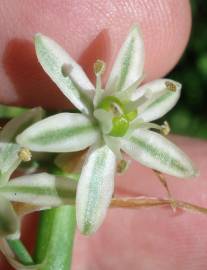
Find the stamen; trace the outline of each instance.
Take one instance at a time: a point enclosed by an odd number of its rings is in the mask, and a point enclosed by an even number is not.
[[[104,62],[103,61],[98,59],[94,64],[94,72],[96,76],[96,89],[100,89],[102,88],[101,77],[103,74],[105,70],[105,66],[106,66]]]
[[[164,121],[163,125],[161,125],[161,133],[165,136],[166,136],[170,133],[170,129],[171,130],[169,125],[167,121]]]
[[[138,87],[144,79],[144,73],[142,76],[126,89],[122,91],[119,91],[115,93],[115,96],[121,100],[121,101],[132,100],[133,95],[134,95],[138,94],[136,92],[138,91],[136,91]]]
[[[106,65],[104,61],[98,59],[94,64],[94,72],[96,76],[98,76],[103,75],[103,74],[105,70]]]
[[[159,125],[154,123],[148,122],[144,122],[140,124],[139,123],[138,121],[139,126],[138,127],[138,128],[147,129],[154,129],[161,130],[162,128],[163,127]]]
[[[62,65],[61,70],[62,74],[64,77],[68,77],[70,74],[72,70],[72,66],[68,64],[66,64],[66,63]]]
[[[150,99],[146,96],[148,95],[143,94],[145,95],[143,95],[139,98],[133,101],[129,101],[126,105],[125,103],[125,110],[126,112],[130,112],[137,109],[138,108],[148,101]]]
[[[18,154],[20,159],[22,159],[20,160],[26,162],[31,160],[32,155],[29,149],[27,148],[21,148]]]
[[[131,122],[128,130],[127,133],[126,137],[129,138],[134,131],[135,129],[142,128],[142,126],[144,123],[143,119],[139,118],[136,118],[135,120]]]
[[[122,159],[118,161],[117,166],[117,173],[122,174],[123,173],[128,169],[129,165],[129,161],[127,161],[123,159]]]
[[[168,90],[174,92],[178,89],[177,88],[176,85],[172,82],[170,81],[166,81],[165,84]]]
[[[156,129],[160,131],[164,136],[167,136],[170,132],[170,127],[167,121],[164,121],[163,125],[159,125],[154,123],[149,122],[148,124],[148,122],[144,122],[140,124],[139,123],[138,121],[139,126],[136,128],[151,129]]]

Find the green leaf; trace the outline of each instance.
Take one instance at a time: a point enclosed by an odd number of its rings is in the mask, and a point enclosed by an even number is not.
[[[21,107],[12,106],[4,105],[0,105],[0,118],[13,118],[19,115],[28,110],[28,109]]]
[[[17,138],[17,142],[21,145],[30,149],[34,151],[47,152],[70,152],[82,150],[93,144],[97,140],[99,136],[98,127],[93,124],[87,117],[82,114],[74,113],[61,113],[47,118],[31,126],[27,129],[21,134]]]
[[[103,221],[105,217],[108,206],[109,206],[114,188],[114,177],[116,169],[116,158],[114,153],[105,145],[91,150],[86,160],[82,170],[78,185],[77,194],[76,204],[77,210],[77,223],[79,228],[82,233],[88,235],[93,233],[99,228]]]
[[[76,187],[76,182],[65,177],[60,177],[52,175],[45,173],[39,173],[41,174],[27,175],[16,178],[9,182],[4,186],[0,187],[0,194],[9,200],[15,202],[20,202],[40,206],[40,208],[48,208],[64,204],[73,204],[75,199]]]
[[[138,27],[133,27],[130,32],[127,38],[123,44],[120,50],[116,59],[106,86],[106,89],[110,91],[121,91],[127,89],[131,85],[137,81],[142,76],[143,72],[144,60],[144,48],[143,41],[139,32]]]
[[[184,178],[194,177],[198,174],[197,170],[190,159],[179,148],[169,141],[164,137],[157,133],[152,131],[142,129],[138,129],[132,133],[131,137],[123,139],[121,139],[121,149],[124,151],[134,159],[138,161],[142,164],[146,166],[159,171],[165,173],[179,177]]]
[[[39,61],[44,70],[56,84],[67,98],[81,111],[87,114],[91,111],[92,102],[92,98],[94,94],[94,87],[91,83],[82,69],[66,52],[63,48],[50,38],[45,36],[41,34],[36,34],[35,39],[35,43],[36,53]],[[63,74],[62,69],[65,64],[69,67],[70,73],[67,77]]]

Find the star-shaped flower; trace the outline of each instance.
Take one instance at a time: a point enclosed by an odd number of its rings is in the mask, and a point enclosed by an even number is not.
[[[80,231],[85,234],[92,234],[97,230],[103,221],[114,190],[114,178],[116,171],[117,161],[122,159],[122,152],[124,152],[142,164],[154,169],[174,176],[186,178],[195,176],[197,171],[188,157],[178,148],[159,133],[168,134],[169,128],[167,124],[160,126],[150,122],[163,116],[175,105],[180,96],[181,86],[178,82],[167,79],[159,79],[138,87],[143,78],[144,54],[144,48],[141,36],[137,27],[133,27],[120,50],[105,87],[102,86],[101,78],[106,64],[99,60],[94,64],[94,70],[96,77],[96,87],[93,86],[82,69],[56,42],[41,34],[37,34],[35,38],[35,46],[38,59],[43,68],[64,94],[82,113],[61,113],[51,116],[32,125],[17,137],[17,143],[33,151],[62,153],[79,151],[90,147],[82,169],[78,185],[76,198],[77,212],[77,221]],[[158,133],[149,129],[157,129]]]

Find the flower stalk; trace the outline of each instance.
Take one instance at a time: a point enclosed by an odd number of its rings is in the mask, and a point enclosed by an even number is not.
[[[75,211],[75,206],[62,206],[54,209],[43,211],[40,216],[39,227],[36,245],[36,249],[34,259],[37,264],[41,264],[39,270],[67,270],[71,269],[73,245],[74,238],[76,226]]]
[[[7,241],[11,249],[14,253],[21,264],[22,263],[24,265],[33,265],[34,263],[34,262],[31,256],[24,245],[21,241],[22,240],[17,239],[11,240],[13,239],[8,239]]]

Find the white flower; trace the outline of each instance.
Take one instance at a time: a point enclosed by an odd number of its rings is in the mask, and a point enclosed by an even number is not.
[[[66,97],[79,109],[82,113],[60,113],[40,121],[29,127],[17,137],[17,142],[33,151],[48,152],[70,152],[79,151],[90,147],[87,157],[83,166],[78,185],[76,200],[77,206],[77,221],[80,231],[85,234],[90,234],[95,232],[101,224],[104,218],[111,199],[114,188],[114,179],[117,160],[122,158],[122,150],[134,159],[149,167],[171,175],[186,178],[195,176],[197,172],[190,160],[182,151],[160,134],[149,129],[157,129],[167,134],[168,129],[167,125],[161,126],[149,122],[164,116],[175,104],[180,97],[181,85],[174,81],[167,79],[159,79],[138,87],[143,77],[144,55],[144,46],[138,28],[133,27],[119,52],[119,53],[105,87],[102,89],[101,76],[104,70],[104,63],[99,60],[93,65],[97,80],[95,88],[91,83],[82,69],[56,42],[41,34],[37,34],[35,38],[36,53],[39,61],[45,71],[57,85]]]

